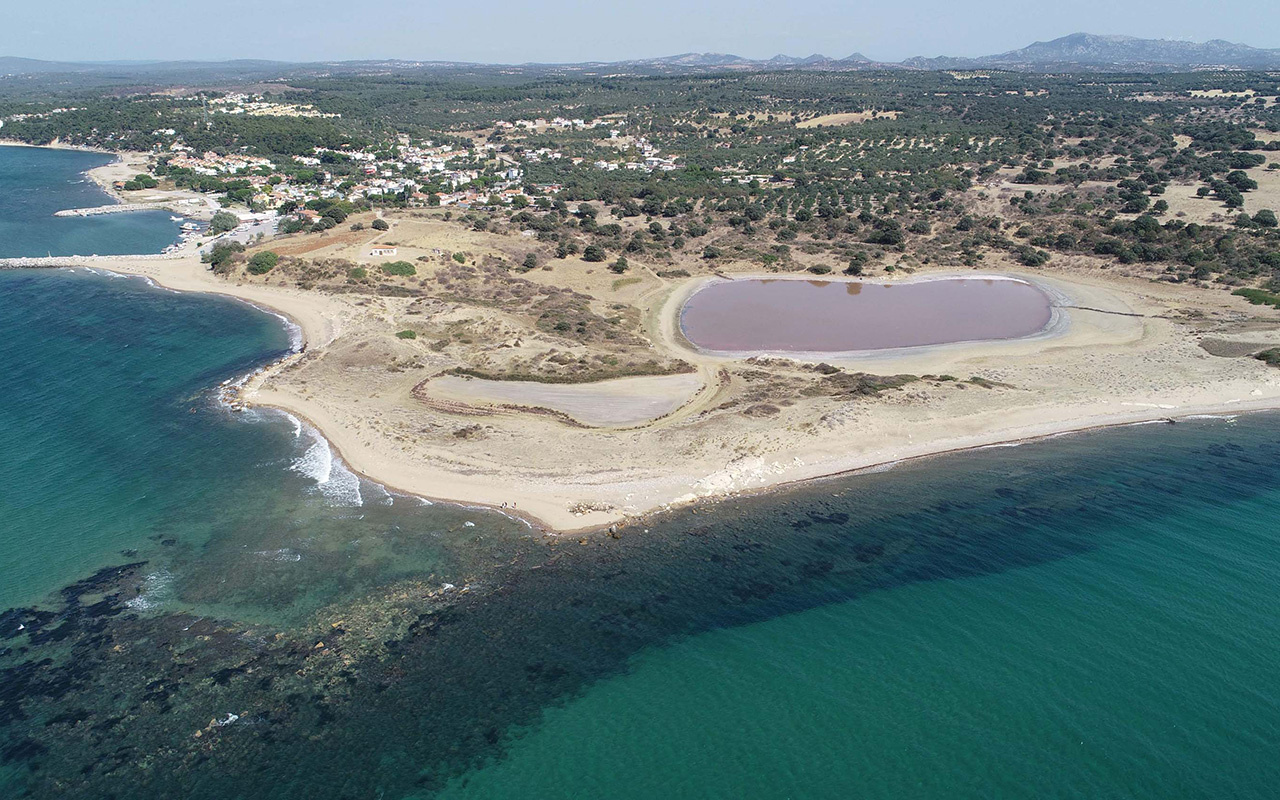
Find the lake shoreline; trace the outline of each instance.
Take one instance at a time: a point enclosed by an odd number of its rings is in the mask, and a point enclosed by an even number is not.
[[[1186,398],[1161,395],[1158,391],[1126,402],[1030,406],[974,429],[937,419],[912,431],[929,434],[890,446],[884,436],[874,437],[862,451],[804,451],[788,467],[774,469],[766,462],[745,478],[724,480],[703,471],[703,482],[684,484],[678,475],[656,486],[636,470],[608,476],[607,482],[590,482],[582,471],[545,470],[534,474],[517,466],[479,471],[437,461],[426,451],[395,451],[380,443],[377,435],[364,431],[355,410],[339,410],[279,384],[276,379],[300,361],[315,358],[342,333],[361,323],[347,299],[289,288],[230,282],[214,276],[194,257],[161,260],[83,259],[79,265],[144,277],[167,289],[218,294],[236,298],[292,320],[301,332],[300,352],[251,375],[240,394],[246,406],[270,407],[295,415],[320,432],[351,471],[389,490],[445,503],[490,508],[521,519],[541,530],[568,535],[601,530],[616,525],[633,527],[647,524],[665,511],[769,492],[930,457],[1001,445],[1015,445],[1070,433],[1204,415],[1224,415],[1280,409],[1280,385],[1264,396],[1252,395],[1241,384],[1194,392]],[[633,499],[627,508],[615,500],[610,507],[590,506],[592,497],[629,498],[645,490],[649,497]],[[546,420],[528,420],[528,425],[547,424]],[[677,492],[680,484],[693,491]]]
[[[974,345],[994,345],[1053,339],[1065,336],[1069,330],[1071,318],[1064,312],[1072,307],[1070,298],[1050,284],[1034,276],[1009,274],[996,271],[975,273],[970,271],[942,270],[920,274],[912,274],[876,279],[852,276],[775,275],[764,273],[736,274],[730,277],[711,276],[693,281],[667,301],[667,313],[675,313],[676,324],[669,334],[677,345],[699,355],[725,359],[742,359],[754,356],[812,361],[829,360],[849,363],[881,357],[892,357],[957,350]],[[685,315],[696,295],[713,286],[733,281],[787,281],[836,284],[859,283],[887,286],[905,286],[951,280],[993,280],[1019,282],[1033,287],[1049,297],[1050,317],[1043,327],[1026,335],[998,338],[963,339],[938,343],[846,350],[753,349],[749,350],[724,350],[705,347],[692,342],[685,329]]]

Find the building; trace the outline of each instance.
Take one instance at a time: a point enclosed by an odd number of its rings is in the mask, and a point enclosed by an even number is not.
[[[378,247],[370,249],[370,256],[393,256],[397,255],[397,248],[391,247]]]

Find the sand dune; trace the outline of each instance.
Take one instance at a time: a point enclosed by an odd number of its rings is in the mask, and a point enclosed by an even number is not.
[[[1201,335],[1280,344],[1275,322],[1250,323],[1270,313],[1221,292],[1197,290],[1089,272],[1033,276],[1063,298],[1063,327],[1052,336],[846,356],[839,364],[850,371],[957,376],[958,381],[922,380],[880,397],[843,398],[811,395],[814,378],[799,365],[775,368],[769,383],[759,383],[766,371],[738,359],[690,352],[677,334],[674,312],[697,281],[681,282],[650,298],[646,313],[657,348],[695,363],[697,374],[563,386],[434,378],[430,390],[460,402],[543,406],[606,429],[575,426],[548,414],[459,415],[416,400],[412,389],[441,371],[435,367],[388,370],[377,361],[429,350],[393,336],[408,299],[319,294],[284,287],[231,283],[212,275],[194,258],[164,261],[118,260],[103,267],[147,276],[170,288],[232,295],[287,314],[303,328],[308,351],[283,368],[265,373],[247,389],[249,402],[288,409],[316,424],[352,468],[392,487],[431,498],[510,507],[546,528],[568,531],[639,519],[656,510],[937,453],[1103,426],[1198,414],[1280,407],[1280,371],[1250,358],[1213,357],[1196,343]],[[1000,386],[964,382],[972,375]]]
[[[441,398],[485,405],[511,404],[558,411],[585,425],[608,427],[624,427],[642,424],[668,415],[690,400],[703,384],[697,374],[627,378],[582,384],[557,384],[530,382],[499,381],[443,375],[426,383],[422,389]]]

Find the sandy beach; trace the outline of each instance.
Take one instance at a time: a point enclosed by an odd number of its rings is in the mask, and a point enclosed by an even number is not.
[[[146,277],[169,289],[225,294],[285,315],[301,327],[306,351],[258,375],[243,390],[246,403],[287,410],[320,429],[352,469],[390,488],[429,498],[502,508],[550,530],[569,532],[623,523],[642,524],[645,516],[662,510],[958,450],[1024,441],[1098,427],[1280,408],[1280,372],[1250,358],[1215,358],[1196,343],[1207,317],[1220,337],[1280,344],[1275,327],[1250,325],[1258,312],[1238,298],[1121,278],[1057,274],[1032,276],[1071,301],[1063,312],[1068,321],[1047,337],[846,355],[828,360],[852,369],[885,374],[980,376],[998,389],[949,381],[920,381],[878,398],[838,401],[822,398],[781,407],[764,418],[716,412],[739,388],[739,377],[725,377],[734,358],[691,352],[677,334],[676,310],[698,281],[683,282],[654,298],[657,342],[694,362],[702,389],[690,395],[688,382],[671,383],[684,404],[650,424],[626,427],[573,426],[550,414],[504,413],[462,405],[443,409],[416,400],[413,389],[434,373],[429,365],[393,372],[374,364],[416,346],[388,335],[401,324],[409,299],[323,294],[282,286],[231,282],[213,275],[194,258],[83,260],[85,265]],[[448,387],[455,400],[466,400],[454,384]],[[646,391],[659,392],[663,384],[650,382]]]

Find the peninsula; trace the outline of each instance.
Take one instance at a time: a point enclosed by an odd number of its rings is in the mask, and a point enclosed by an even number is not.
[[[352,468],[387,486],[424,497],[504,508],[552,530],[569,531],[635,521],[661,509],[959,449],[1014,442],[1088,428],[1280,407],[1280,372],[1250,354],[1280,345],[1280,325],[1238,296],[1154,283],[1137,271],[1101,273],[1087,265],[1034,274],[1011,264],[974,273],[1022,278],[1049,291],[1061,321],[1042,336],[872,352],[737,357],[699,352],[680,334],[679,313],[684,300],[705,278],[664,279],[652,274],[626,286],[585,262],[559,265],[554,275],[533,271],[524,279],[531,295],[547,289],[582,295],[588,308],[632,311],[620,326],[626,344],[584,342],[537,326],[541,314],[486,297],[482,276],[466,282],[452,258],[410,278],[380,284],[417,288],[419,280],[452,285],[447,292],[367,293],[299,286],[287,263],[268,278],[218,277],[194,256],[165,259],[93,259],[81,263],[146,277],[172,289],[226,294],[286,314],[304,331],[305,348],[252,377],[237,400],[290,411],[321,429]],[[407,218],[392,223],[393,236],[414,252],[427,250],[451,229],[438,221]],[[904,285],[920,275],[971,275],[948,270],[873,280],[891,285]],[[586,382],[565,382],[558,365],[591,370]],[[364,240],[346,245],[353,251],[369,248]]]
[[[308,78],[300,88],[184,89],[103,104],[147,104],[147,125],[101,134],[93,103],[8,117],[4,133],[36,143],[125,148],[126,158],[99,179],[124,203],[193,203],[211,220],[210,234],[158,257],[27,259],[13,265],[85,265],[145,276],[172,289],[228,294],[285,314],[302,328],[306,347],[246,380],[234,403],[281,408],[312,422],[354,469],[390,487],[429,498],[494,506],[557,532],[635,524],[664,509],[959,449],[1005,444],[1094,427],[1280,407],[1280,261],[1277,85],[1266,73],[1150,75],[1117,89],[1086,75],[998,74],[981,70],[829,76],[812,72],[571,79],[551,102],[479,91],[507,79],[483,71],[447,78],[434,96],[412,103],[374,91],[352,96],[348,78]],[[401,77],[428,94],[432,73]],[[395,118],[404,130],[387,133],[380,120]]]

